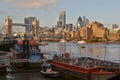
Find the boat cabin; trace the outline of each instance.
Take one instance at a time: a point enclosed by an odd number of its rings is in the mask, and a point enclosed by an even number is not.
[[[17,52],[15,54],[16,56],[15,57],[19,59],[25,59],[38,60],[43,58],[43,54],[41,54],[41,52],[39,48],[39,42],[38,42],[34,40],[25,40],[21,41],[18,41],[14,42],[13,47],[13,49]]]
[[[45,63],[46,64],[42,64],[42,71],[47,72],[51,72],[52,71],[51,64]]]

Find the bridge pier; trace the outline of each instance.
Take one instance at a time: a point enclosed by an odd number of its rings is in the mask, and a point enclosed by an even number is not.
[[[12,20],[9,15],[8,18],[5,19],[5,23],[6,33],[6,37],[12,37]]]

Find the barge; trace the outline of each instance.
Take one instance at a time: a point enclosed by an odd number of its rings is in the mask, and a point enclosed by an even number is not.
[[[99,60],[87,57],[82,57],[78,59],[71,59],[69,53],[68,54],[67,52],[66,57],[64,60],[61,55],[61,57],[55,57],[51,63],[55,70],[59,70],[57,71],[61,72],[62,76],[66,79],[73,80],[106,80],[116,76],[120,73],[119,71],[120,71],[119,67],[119,63],[110,62],[101,60]],[[61,58],[63,59],[60,59]]]

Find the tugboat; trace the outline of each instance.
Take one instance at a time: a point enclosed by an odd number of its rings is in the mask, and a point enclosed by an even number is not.
[[[39,46],[44,46],[44,45],[38,42],[38,41],[26,39],[26,40],[15,41],[13,42],[13,46],[11,50],[12,54],[12,56],[10,56],[10,65],[16,67],[21,67],[25,68],[23,67],[30,68],[36,68],[34,69],[39,68],[40,68],[42,63],[43,63],[44,59],[46,54],[45,55],[42,51],[41,53],[41,49],[39,49]]]
[[[40,71],[42,75],[47,76],[45,77],[56,78],[60,76],[60,75],[58,71],[54,71],[51,66],[52,65],[48,63],[44,63],[43,65],[42,63],[42,70]]]

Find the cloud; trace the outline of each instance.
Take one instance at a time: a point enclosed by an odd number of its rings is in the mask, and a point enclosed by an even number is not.
[[[10,2],[14,0],[12,0],[0,0],[0,2]]]
[[[7,13],[5,11],[1,10],[0,9],[0,14],[2,14]]]
[[[14,0],[14,4],[11,4],[16,7],[29,8],[39,8],[48,6],[56,4],[58,1],[59,0],[16,0],[18,1]]]

